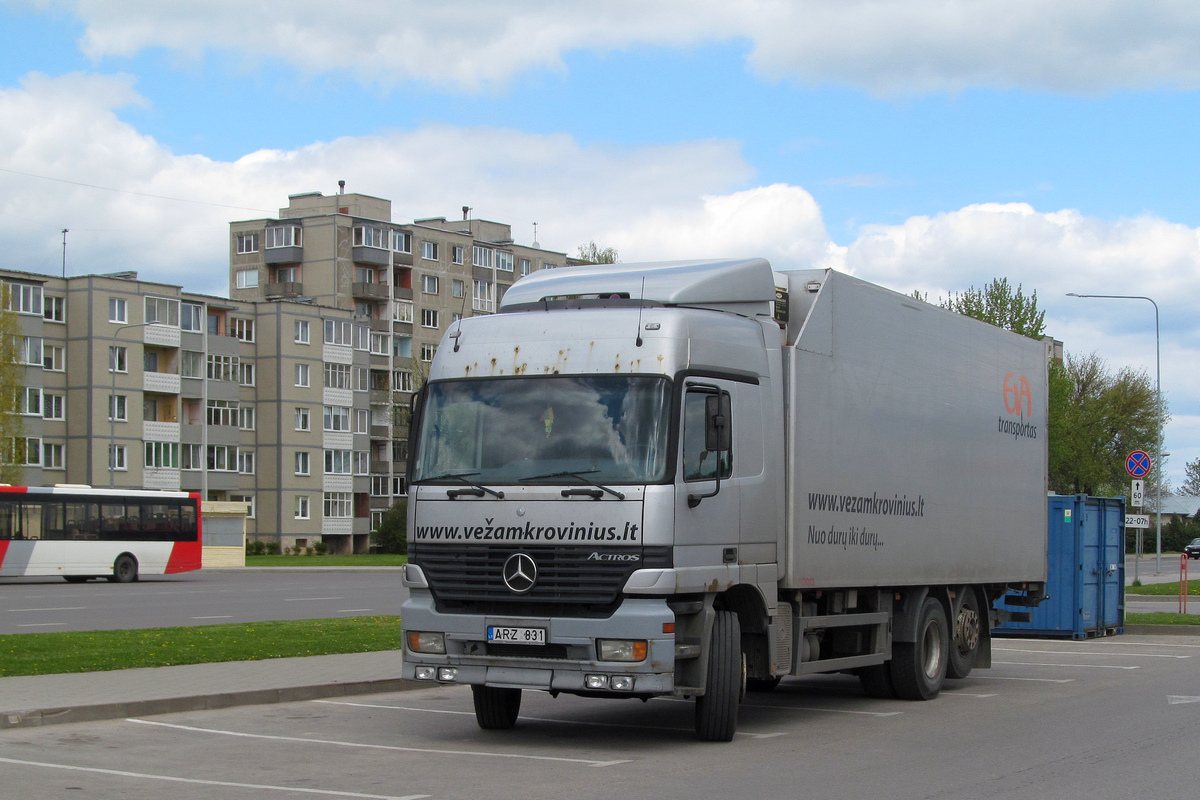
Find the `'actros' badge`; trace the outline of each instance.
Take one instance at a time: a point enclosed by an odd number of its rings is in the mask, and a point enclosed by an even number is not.
[[[532,590],[537,578],[537,567],[532,557],[525,553],[517,553],[508,558],[503,567],[502,574],[505,585],[515,593],[522,594]]]

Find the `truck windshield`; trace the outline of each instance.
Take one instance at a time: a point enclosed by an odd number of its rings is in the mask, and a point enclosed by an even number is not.
[[[669,422],[670,384],[663,376],[526,376],[485,380],[444,381],[428,384],[415,457],[413,481],[434,480],[453,473],[470,474],[472,480],[482,484],[514,484],[520,481],[564,482],[563,472],[586,472],[588,479],[602,483],[649,483],[661,481],[665,475]]]

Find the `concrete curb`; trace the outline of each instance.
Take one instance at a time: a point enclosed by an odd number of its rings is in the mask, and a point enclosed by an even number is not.
[[[1125,625],[1123,629],[1126,635],[1166,635],[1189,636],[1200,636],[1200,625]]]
[[[37,727],[54,724],[96,721],[192,711],[213,710],[238,706],[294,702],[334,697],[435,688],[438,684],[396,678],[388,679],[291,687],[275,689],[260,689],[226,693],[136,701],[105,703],[67,707],[4,712],[0,717],[0,730],[14,728]]]

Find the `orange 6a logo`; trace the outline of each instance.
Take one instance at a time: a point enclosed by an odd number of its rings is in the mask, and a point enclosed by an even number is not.
[[[1008,373],[1004,378],[1003,392],[1005,407],[1008,414],[1032,417],[1032,396],[1029,382],[1026,377]]]

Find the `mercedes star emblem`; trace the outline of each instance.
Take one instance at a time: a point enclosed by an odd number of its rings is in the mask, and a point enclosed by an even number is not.
[[[502,574],[505,585],[515,593],[522,594],[532,590],[537,578],[537,567],[532,557],[525,553],[516,553],[508,558],[504,564]]]

